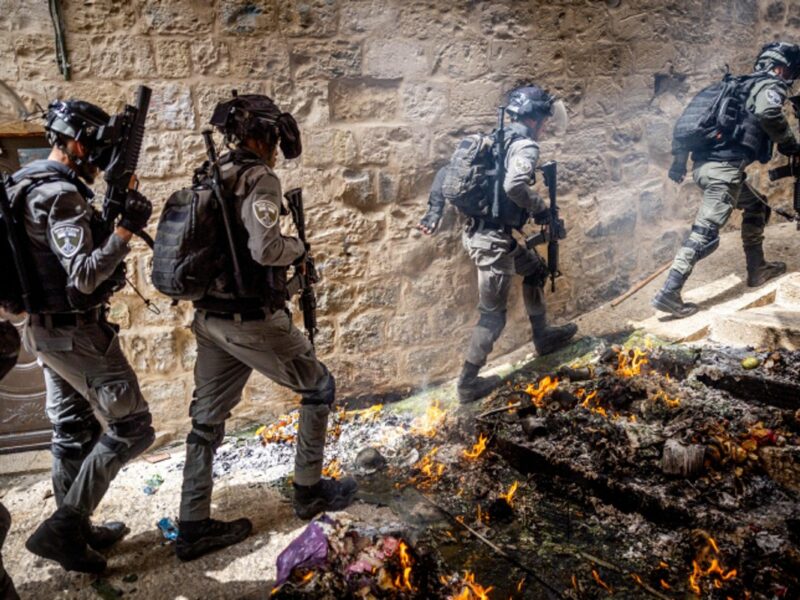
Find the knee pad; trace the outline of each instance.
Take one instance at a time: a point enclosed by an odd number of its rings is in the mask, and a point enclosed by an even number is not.
[[[491,332],[495,338],[500,335],[506,324],[506,311],[500,311],[496,312],[481,312],[477,325],[487,329]]]
[[[688,248],[695,252],[698,260],[706,257],[713,253],[719,246],[720,241],[718,228],[712,226],[708,227],[693,225],[692,232],[702,237],[702,240],[696,240],[689,238],[683,243],[684,247]]]
[[[220,446],[224,440],[225,428],[224,423],[209,425],[192,420],[192,429],[187,436],[187,444],[192,444],[208,446],[215,452]]]
[[[335,394],[336,388],[334,376],[328,371],[325,376],[320,380],[321,384],[318,390],[309,394],[304,395],[301,399],[301,405],[316,405],[325,404],[331,406],[335,400]]]
[[[127,462],[145,451],[155,440],[155,432],[152,426],[152,415],[148,412],[131,417],[122,421],[116,422],[110,425],[111,431],[125,442],[105,434],[100,438],[100,442],[117,454],[123,462]]]

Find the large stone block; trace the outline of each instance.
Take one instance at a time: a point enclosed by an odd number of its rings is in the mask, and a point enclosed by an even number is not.
[[[279,29],[282,35],[293,37],[309,36],[314,37],[324,37],[334,35],[337,27],[338,3],[334,0],[278,0],[278,17]]]
[[[358,208],[362,210],[366,210],[374,208],[377,200],[375,190],[373,174],[369,171],[343,170],[339,191],[336,198],[345,204]]]
[[[493,71],[527,77],[531,73],[535,73],[538,81],[543,81],[563,73],[564,65],[564,50],[560,45],[543,42],[529,42],[521,40],[501,40],[490,43],[489,64]]]
[[[0,24],[0,31],[35,33],[52,36],[53,31],[47,3],[43,3],[38,0],[0,0],[0,13],[1,17]]]
[[[403,39],[375,39],[367,42],[364,49],[365,59],[364,74],[375,78],[386,79],[409,77],[423,77],[429,73],[428,54],[427,44],[415,40]]]
[[[273,80],[290,79],[290,73],[288,49],[278,37],[269,39],[255,38],[243,38],[231,39],[229,43],[231,58],[231,72],[234,77],[240,77],[248,79],[269,79]]]
[[[156,65],[149,38],[141,36],[134,37],[130,36],[117,35],[106,37],[96,36],[92,38],[92,67],[97,78],[113,80],[152,77],[156,70]]]
[[[148,113],[148,128],[175,130],[179,129],[190,130],[195,128],[195,118],[190,89],[186,86],[176,83],[153,86],[153,92],[150,109]]]
[[[25,34],[17,37],[14,42],[14,52],[19,75],[23,80],[42,79],[56,79],[60,77],[60,72],[57,64],[55,47],[51,40],[38,34]],[[3,61],[12,60],[10,55],[4,55]]]
[[[182,162],[180,150],[183,134],[176,132],[153,132],[149,131],[145,134],[140,165],[138,172],[139,176],[143,178],[173,176],[185,173],[187,166]]]
[[[168,79],[188,77],[191,73],[190,48],[190,42],[183,40],[165,39],[159,38],[155,40],[156,60],[158,67],[158,72],[160,76]]]
[[[384,165],[394,160],[398,154],[411,154],[420,155],[425,148],[424,143],[424,134],[417,130],[407,127],[370,127],[357,130],[357,138],[359,150],[359,160],[364,164],[373,164]]]
[[[329,82],[329,92],[330,114],[332,120],[345,121],[360,121],[372,119],[383,120],[391,120],[396,114],[398,107],[398,93],[397,82],[390,80],[358,79],[336,79]]]
[[[290,59],[294,77],[298,79],[316,78],[355,77],[361,75],[362,67],[361,47],[359,43],[345,40],[298,40],[291,44]]]
[[[4,35],[0,40],[0,56],[5,57],[0,63],[0,80],[7,82],[15,82],[18,77],[18,71],[15,59],[14,39],[9,35]]]
[[[471,80],[487,72],[489,67],[488,58],[488,42],[480,37],[471,39],[455,39],[443,45],[439,45],[434,53],[434,73],[448,76],[462,80]]]
[[[145,0],[142,10],[143,25],[148,31],[164,34],[171,34],[175,33],[196,36],[212,33],[215,12],[205,0]]]
[[[449,88],[444,84],[429,82],[427,83],[405,83],[401,88],[402,111],[406,118],[414,123],[432,123],[440,121],[445,118],[448,113],[449,103]]]
[[[463,117],[491,117],[495,112],[505,90],[497,84],[489,82],[481,82],[468,85],[452,85],[450,93],[450,113],[459,119]]]
[[[455,39],[463,36],[465,31],[469,31],[471,15],[471,5],[467,3],[450,3],[433,0],[415,0],[398,4],[399,12],[393,23],[392,34],[404,37],[436,41]]]
[[[353,354],[364,353],[380,349],[385,344],[385,337],[386,315],[381,312],[369,312],[339,321],[339,349],[345,352]]]
[[[355,163],[358,155],[353,134],[347,130],[335,129],[337,130],[329,129],[325,130],[312,130],[305,138],[303,158],[303,164],[310,167],[318,167],[336,165],[350,165]]]
[[[224,77],[230,74],[230,59],[228,43],[210,39],[202,39],[191,41],[191,54],[192,68],[194,73],[202,75],[211,75],[219,77]]]
[[[62,3],[62,12],[65,24],[65,28],[68,34],[77,33],[113,33],[123,31],[129,31],[135,29],[138,18],[136,8],[136,3],[124,0],[111,0],[100,2],[89,2],[78,0],[67,0]]]
[[[227,0],[219,5],[219,18],[221,29],[226,33],[241,35],[270,33],[277,29],[277,8],[275,0]]]
[[[339,29],[342,34],[347,35],[368,33],[372,35],[379,34],[383,31],[392,28],[396,22],[399,9],[398,6],[391,5],[381,0],[368,0],[356,2],[345,2],[340,6]]]

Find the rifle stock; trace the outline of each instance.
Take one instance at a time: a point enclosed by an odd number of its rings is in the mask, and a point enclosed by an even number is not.
[[[299,278],[300,284],[300,292],[299,303],[308,337],[313,346],[315,335],[318,330],[316,315],[316,295],[312,284],[316,281],[316,274],[313,262],[308,258],[302,268],[298,268],[296,274]],[[301,188],[293,188],[284,194],[298,234],[298,238],[308,247],[306,232],[304,210]]]
[[[555,279],[561,275],[559,264],[560,253],[559,248],[559,240],[566,238],[566,233],[563,220],[559,217],[559,208],[557,204],[557,161],[549,161],[541,166],[545,184],[548,188],[549,204],[549,218],[547,239],[548,243],[547,256],[547,261],[551,285],[551,291],[555,292]]]

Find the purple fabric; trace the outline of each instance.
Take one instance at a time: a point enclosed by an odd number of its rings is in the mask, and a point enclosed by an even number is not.
[[[277,558],[277,575],[276,586],[280,586],[288,580],[294,568],[301,567],[309,568],[322,566],[327,560],[328,547],[327,538],[318,523],[312,522],[307,527],[298,537],[291,542]]]

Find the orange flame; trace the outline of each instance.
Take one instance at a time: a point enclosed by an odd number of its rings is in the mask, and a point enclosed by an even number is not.
[[[466,571],[464,577],[464,587],[458,595],[451,598],[454,600],[489,600],[489,592],[495,588],[492,586],[485,588],[475,581],[475,577],[473,573]]]
[[[419,471],[420,475],[411,478],[409,482],[421,489],[428,489],[434,485],[441,477],[445,469],[445,464],[433,461],[440,447],[435,446],[420,460],[413,466]]]
[[[402,575],[397,575],[393,583],[395,587],[401,590],[415,591],[410,579],[412,571],[412,565],[413,563],[406,543],[401,540],[399,546],[400,565],[403,570]]]
[[[598,584],[600,586],[608,592],[609,594],[613,594],[613,589],[606,583],[602,580],[598,572],[593,569],[592,571],[592,575],[595,580]]]
[[[513,507],[513,498],[518,488],[518,481],[515,481],[510,487],[508,491],[504,494],[499,497],[506,501],[509,507]]]
[[[718,558],[714,556],[708,556],[712,554],[719,555],[719,548],[716,542],[711,536],[706,537],[707,546],[701,550],[695,560],[692,561],[692,572],[689,577],[689,586],[696,595],[701,595],[701,585],[702,579],[714,576],[712,580],[712,585],[716,588],[720,590],[723,586],[722,582],[736,577],[737,573],[736,569],[726,571],[721,565]],[[705,561],[709,563],[708,567],[704,569],[699,564]]]
[[[634,348],[630,351],[623,350],[618,353],[618,362],[616,374],[621,377],[633,377],[641,374],[642,367],[648,363],[647,352],[643,351],[638,348]]]
[[[364,409],[348,411],[344,414],[348,417],[358,418],[363,421],[374,421],[382,410],[383,408],[383,404],[377,404]]]
[[[470,460],[474,460],[478,458],[485,450],[488,439],[484,434],[480,434],[477,442],[473,446],[471,450],[464,450],[462,454],[466,458]]]
[[[299,416],[297,412],[290,415],[283,415],[279,417],[278,421],[268,426],[260,426],[256,432],[256,435],[261,437],[262,444],[275,443],[291,443],[295,441],[297,433],[298,420]]]
[[[415,420],[412,425],[411,432],[413,434],[420,435],[426,437],[434,437],[439,427],[444,423],[446,416],[446,411],[442,410],[438,400],[434,400],[432,404],[428,406],[425,415]]]
[[[338,479],[342,475],[342,471],[341,466],[339,459],[335,458],[329,462],[328,465],[323,468],[322,472],[322,476],[327,477],[334,479]]]
[[[660,579],[659,582],[662,588],[666,590],[670,590],[672,588],[671,587],[664,579]]]
[[[681,403],[679,398],[670,398],[664,390],[660,390],[653,396],[652,401],[655,402],[661,401],[669,408],[677,408]]]
[[[606,409],[601,406],[598,397],[598,393],[596,390],[586,395],[581,405],[584,409],[585,408],[591,412],[595,413],[607,418],[608,416]]]
[[[558,388],[558,379],[545,376],[537,385],[529,384],[525,390],[531,397],[532,403],[538,408],[544,407],[544,397]]]

